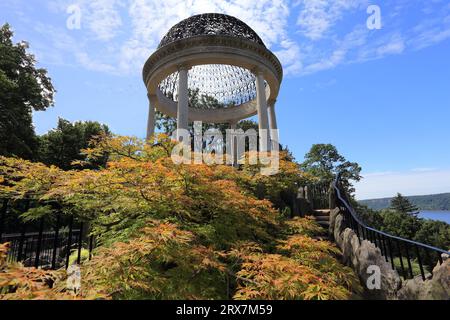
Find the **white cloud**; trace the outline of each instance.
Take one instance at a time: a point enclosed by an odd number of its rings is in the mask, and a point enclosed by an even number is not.
[[[358,199],[369,199],[391,197],[399,192],[407,196],[433,194],[450,192],[450,170],[445,170],[427,169],[425,170],[421,169],[408,172],[389,172],[381,173],[363,174],[364,178],[360,182],[356,184],[356,194]]]
[[[295,42],[289,38],[287,30],[287,20],[289,16],[289,9],[286,0],[275,0],[243,1],[235,0],[228,1],[214,0],[191,0],[187,1],[171,0],[160,2],[149,0],[139,0],[131,2],[128,10],[133,29],[131,38],[122,46],[119,66],[135,66],[130,68],[134,69],[141,67],[149,53],[156,48],[160,40],[170,28],[179,21],[195,14],[214,12],[220,12],[234,16],[244,21],[259,34],[267,46],[279,45],[282,49],[278,51],[281,59],[286,68],[287,73],[296,72],[300,69],[299,62],[299,49]]]
[[[363,47],[367,43],[368,31],[365,27],[361,26],[356,26],[354,30],[350,32],[341,40],[337,41],[332,51],[326,56],[306,66],[303,71],[304,74],[314,73],[320,71],[326,70],[334,68],[339,65],[349,61],[348,54],[357,48]]]
[[[94,71],[110,73],[114,73],[116,69],[112,66],[98,61],[94,61],[86,52],[78,52],[75,54],[78,62],[84,67],[89,70]]]
[[[382,56],[390,54],[402,54],[405,49],[405,44],[403,39],[400,34],[395,34],[389,42],[381,46],[377,49],[377,54],[378,56]]]
[[[121,7],[121,2],[117,0],[90,0],[84,6],[87,10],[85,14],[87,22],[89,28],[99,40],[107,41],[113,39],[116,35],[117,32],[122,25],[122,21],[118,7]]]
[[[438,169],[434,168],[415,168],[411,170],[414,172],[428,172],[435,171]]]
[[[405,28],[402,22],[409,20],[406,0],[392,5],[382,5],[383,30],[369,31],[366,26],[368,0],[298,0],[294,1],[282,0],[168,0],[164,1],[150,0],[54,0],[47,3],[47,7],[54,13],[66,14],[66,9],[69,4],[78,4],[82,10],[82,29],[77,31],[59,30],[54,39],[48,40],[55,46],[42,50],[43,56],[59,62],[70,57],[75,62],[90,70],[120,74],[139,74],[146,59],[156,48],[163,35],[175,24],[181,20],[195,14],[210,12],[220,12],[235,16],[245,22],[257,32],[266,44],[281,60],[286,75],[304,75],[331,69],[350,63],[359,63],[430,46],[450,38],[450,9],[436,2],[437,7],[428,8],[422,17],[415,19],[415,25]],[[76,39],[75,44],[67,44],[68,39]],[[41,28],[41,32],[51,37],[45,28]],[[60,51],[59,56],[52,51]],[[49,30],[57,29],[50,25]],[[430,12],[434,11],[433,19]]]
[[[296,3],[301,6],[299,17],[298,15],[297,24],[300,28],[300,33],[312,40],[317,40],[323,38],[338,21],[342,19],[346,11],[363,7],[364,5],[367,7],[367,0],[336,0],[332,1],[324,0],[301,0]]]
[[[293,74],[298,74],[303,69],[303,65],[301,61],[301,55],[299,46],[295,42],[287,39],[281,42],[282,49],[275,53],[280,60],[285,66],[284,73],[288,75]]]

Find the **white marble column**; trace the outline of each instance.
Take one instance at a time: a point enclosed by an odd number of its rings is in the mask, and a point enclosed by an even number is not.
[[[270,126],[271,132],[270,131],[271,144],[272,150],[279,150],[279,139],[277,122],[276,118],[275,105],[276,101],[275,100],[271,100],[268,104],[268,110]]]
[[[238,162],[238,158],[237,151],[238,153],[237,146],[237,139],[235,135],[234,134],[231,138],[231,150],[228,152],[231,152],[233,166],[237,166]],[[230,122],[230,129],[235,131],[236,129],[237,131],[237,122]]]
[[[264,152],[270,150],[269,139],[269,132],[267,103],[266,92],[263,72],[260,70],[255,70],[256,82],[257,100],[257,104],[259,127],[259,138],[260,144],[259,151]]]
[[[177,123],[177,140],[180,141],[181,134],[179,134],[178,130],[183,129],[188,131],[188,117],[189,105],[188,82],[188,68],[185,66],[180,66],[178,71],[179,71],[178,97]]]
[[[147,126],[147,133],[146,138],[148,142],[151,139],[155,132],[156,110],[155,111],[156,106],[156,102],[157,100],[156,95],[148,95],[149,103],[149,112]]]
[[[278,129],[277,124],[275,109],[275,100],[271,100],[268,104],[268,112],[270,125],[270,129],[274,129],[272,130]]]

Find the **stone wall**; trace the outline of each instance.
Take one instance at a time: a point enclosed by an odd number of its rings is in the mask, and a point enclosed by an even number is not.
[[[381,251],[368,241],[359,239],[353,230],[345,227],[343,215],[337,207],[330,213],[330,227],[329,231],[330,235],[335,241],[342,251],[343,259],[343,263],[353,268],[358,275],[362,284],[365,289],[365,298],[370,299],[403,300],[450,300],[450,260],[448,256],[443,255],[444,264],[438,264],[433,271],[433,277],[428,275],[427,280],[423,281],[420,275],[410,280],[403,280],[396,271],[392,269],[390,262],[386,262],[385,258],[381,255]],[[370,266],[378,266],[381,274],[381,282],[380,289],[369,290],[366,285],[373,272],[368,272]]]

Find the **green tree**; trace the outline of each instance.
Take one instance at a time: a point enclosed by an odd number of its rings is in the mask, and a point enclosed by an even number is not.
[[[366,206],[357,203],[353,204],[360,218],[369,226],[386,232],[390,234],[429,245],[446,250],[450,249],[450,225],[441,221],[437,221],[420,219],[415,212],[418,209],[405,198],[399,194],[394,200],[391,209],[385,209],[381,211],[372,210]],[[435,265],[435,257],[430,257],[424,256],[425,264]]]
[[[383,225],[383,219],[379,211],[374,210],[370,208],[355,201],[352,205],[355,209],[357,213],[359,218],[366,224],[371,227],[377,229],[381,229]]]
[[[48,165],[54,165],[65,170],[74,169],[72,162],[85,160],[85,156],[82,154],[81,150],[88,148],[91,140],[95,137],[104,134],[110,135],[110,131],[108,127],[97,122],[78,122],[72,123],[66,120],[60,118],[58,122],[57,128],[40,137],[39,160]],[[97,167],[103,165],[106,161],[106,157],[93,163],[93,167]]]
[[[326,183],[330,183],[334,180],[338,173],[341,173],[341,176],[344,188],[347,190],[348,194],[352,194],[355,190],[351,181],[361,181],[361,168],[358,163],[347,161],[338,151],[336,147],[331,144],[315,144],[305,156],[305,161],[301,164],[301,168],[306,172],[314,176],[319,178]]]
[[[414,240],[423,243],[431,245],[435,247],[440,248],[444,250],[450,250],[450,225],[442,221],[424,220],[421,225],[421,227],[415,235]]]
[[[241,121],[237,124],[237,129],[242,129],[244,132],[248,130],[253,130],[251,129],[258,131],[259,129],[258,123],[255,121],[246,119]]]
[[[415,238],[417,232],[420,230],[421,226],[422,220],[413,215],[406,213],[394,210],[386,209],[381,212],[381,216],[383,220],[381,230],[393,235],[412,240]]]
[[[419,208],[414,205],[405,197],[403,197],[399,192],[396,197],[391,200],[391,204],[390,208],[393,210],[408,214],[417,215],[419,210]]]
[[[53,99],[55,91],[46,70],[41,68],[36,68],[36,61],[33,55],[27,52],[29,47],[27,42],[13,43],[13,32],[7,23],[0,28],[0,155],[9,156],[15,156],[28,159],[33,159],[38,146],[38,142],[34,130],[32,123],[32,110],[38,111],[42,111],[53,105],[54,101]]]

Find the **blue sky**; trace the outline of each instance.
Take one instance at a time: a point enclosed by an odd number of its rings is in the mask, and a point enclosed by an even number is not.
[[[277,113],[282,143],[287,144],[299,161],[313,143],[333,143],[350,160],[361,164],[365,178],[358,186],[357,197],[362,198],[385,197],[401,192],[407,195],[450,192],[450,3],[446,0],[398,0],[394,1],[338,0],[298,0],[294,1],[272,0],[244,1],[192,0],[188,1],[118,0],[1,0],[0,5],[0,23],[9,22],[15,31],[17,40],[27,40],[40,65],[48,69],[57,91],[55,108],[34,115],[36,130],[41,134],[55,127],[58,116],[71,120],[95,120],[108,124],[115,133],[144,137],[147,117],[146,91],[141,79],[141,68],[147,57],[153,52],[161,38],[173,24],[196,13],[219,12],[235,15],[251,26],[283,63],[285,77],[277,104]],[[366,25],[368,5],[378,5],[381,10],[382,26],[381,30],[369,30]],[[77,5],[81,11],[81,29],[67,29],[68,7]]]

